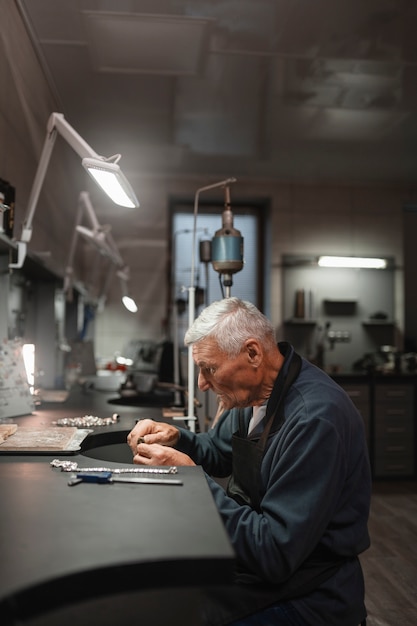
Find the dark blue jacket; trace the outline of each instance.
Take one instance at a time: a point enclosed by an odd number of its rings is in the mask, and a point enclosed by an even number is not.
[[[368,548],[370,543],[367,527],[371,490],[371,475],[363,420],[346,393],[326,373],[303,359],[301,372],[286,396],[284,406],[285,421],[279,431],[270,436],[262,464],[262,497],[260,513],[247,506],[237,504],[212,477],[225,477],[231,474],[231,437],[238,427],[238,410],[226,411],[214,429],[199,435],[183,429],[177,447],[204,468],[217,506],[240,562],[268,585],[281,585],[297,569],[317,545],[324,546],[337,556],[347,557],[346,563],[339,568],[338,572],[313,592],[291,601],[307,623],[316,626],[355,626],[365,617],[363,576],[359,561],[356,556]],[[245,408],[245,416],[248,424],[253,411]]]

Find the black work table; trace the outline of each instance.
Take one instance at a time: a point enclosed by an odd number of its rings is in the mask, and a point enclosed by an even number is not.
[[[109,449],[116,444],[126,451],[126,459],[131,458],[130,450],[124,441],[138,417],[157,417],[155,410],[122,407],[119,424],[98,428],[88,436],[79,453],[63,457],[56,453],[39,455],[23,454],[0,455],[1,543],[0,576],[0,613],[2,626],[24,623],[39,626],[61,624],[131,624],[132,620],[146,624],[199,624],[199,612],[205,588],[213,584],[231,583],[234,561],[234,554],[213,500],[201,467],[179,467],[175,478],[182,479],[183,485],[81,484],[70,488],[67,484],[70,474],[51,467],[50,462],[55,458],[76,461],[81,468],[101,465],[111,468],[129,466],[116,460],[96,461],[107,440]],[[21,425],[49,425],[56,419],[92,413],[92,408],[102,407],[97,416],[105,417],[118,410],[117,405],[106,405],[105,396],[84,399],[85,411],[80,413],[83,394],[76,394],[68,403],[39,408],[34,414],[12,420]]]

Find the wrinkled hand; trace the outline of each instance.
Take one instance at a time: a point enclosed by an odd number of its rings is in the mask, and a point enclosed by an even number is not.
[[[189,456],[172,448],[177,442],[179,438],[179,431],[176,427],[166,423],[154,421],[150,419],[139,420],[127,437],[127,442],[133,453],[133,461],[135,464],[152,465],[195,465]]]
[[[179,438],[179,432],[177,428],[169,424],[148,419],[139,420],[127,437],[127,442],[134,454],[136,453],[137,444],[145,442],[148,444],[158,443],[167,446],[174,446],[177,442]]]
[[[141,443],[137,445],[137,450],[133,458],[133,462],[139,465],[162,466],[173,466],[196,465],[189,456],[170,447],[158,444],[153,444]]]

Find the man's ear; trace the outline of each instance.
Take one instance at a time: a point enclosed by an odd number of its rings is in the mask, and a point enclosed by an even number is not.
[[[249,361],[254,367],[258,367],[261,361],[262,357],[262,351],[258,341],[254,339],[249,339],[245,342],[245,346]]]

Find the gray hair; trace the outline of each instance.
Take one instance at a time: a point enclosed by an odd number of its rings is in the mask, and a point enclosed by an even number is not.
[[[190,345],[208,337],[215,339],[220,350],[226,353],[229,357],[234,358],[239,354],[245,341],[249,338],[255,338],[268,348],[276,345],[275,332],[271,322],[251,303],[235,297],[231,297],[214,302],[204,309],[185,334],[184,341],[186,346]]]

